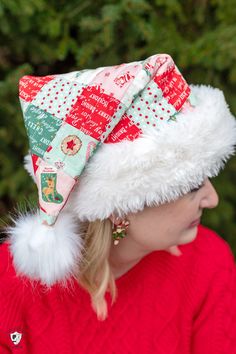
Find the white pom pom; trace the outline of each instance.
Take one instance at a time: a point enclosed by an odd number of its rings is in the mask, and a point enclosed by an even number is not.
[[[10,248],[17,273],[25,275],[36,280],[41,280],[42,283],[50,286],[59,281],[63,281],[71,276],[75,266],[80,260],[82,248],[82,240],[78,233],[78,226],[75,221],[74,216],[70,213],[61,212],[54,226],[47,226],[42,224],[38,213],[34,215],[24,215],[15,221],[15,227],[10,227],[8,231],[10,235]]]

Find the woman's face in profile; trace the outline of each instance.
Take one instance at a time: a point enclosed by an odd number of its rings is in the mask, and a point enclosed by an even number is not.
[[[199,189],[187,194],[175,201],[155,207],[146,207],[143,211],[133,214],[128,214],[127,217],[130,222],[130,225],[127,231],[127,239],[122,241],[124,247],[126,242],[127,241],[133,243],[140,248],[148,251],[165,249],[174,245],[179,245],[188,243],[194,240],[197,234],[197,226],[200,222],[200,218],[204,208],[213,208],[217,206],[219,201],[218,196],[214,188],[209,179],[206,179],[203,184]]]

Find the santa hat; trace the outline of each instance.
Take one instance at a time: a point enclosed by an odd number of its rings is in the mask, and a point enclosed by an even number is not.
[[[25,76],[19,82],[20,100],[30,145],[31,161],[27,158],[26,167],[33,176],[38,187],[39,203],[39,211],[35,214],[22,215],[11,230],[11,250],[17,272],[50,285],[68,278],[79,262],[83,245],[79,232],[78,221],[91,221],[108,218],[113,212],[120,216],[143,209],[145,205],[158,205],[175,200],[186,193],[202,184],[205,178],[216,176],[228,158],[233,154],[236,141],[236,122],[229,110],[222,91],[208,86],[198,86],[188,85],[170,56],[166,54],[156,54],[145,60],[113,66],[41,77]]]

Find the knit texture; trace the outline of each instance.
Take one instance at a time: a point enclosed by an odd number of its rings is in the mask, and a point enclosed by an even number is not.
[[[191,243],[179,246],[183,254],[178,258],[164,251],[155,251],[145,257],[129,271],[116,280],[118,291],[118,299],[112,307],[109,293],[106,294],[109,310],[108,318],[104,321],[98,321],[90,303],[90,296],[73,279],[68,289],[55,285],[48,289],[36,282],[30,282],[27,278],[17,277],[7,241],[0,246],[0,353],[65,354],[145,354],[149,353],[168,354],[236,354],[236,273],[235,260],[228,244],[214,232],[200,225],[196,239]],[[16,332],[22,334],[19,344],[14,344],[10,335]]]

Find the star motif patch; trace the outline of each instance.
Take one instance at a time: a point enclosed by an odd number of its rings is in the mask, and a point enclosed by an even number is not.
[[[82,143],[78,136],[74,135],[70,135],[63,139],[63,140],[61,144],[61,150],[62,150],[64,154],[69,155],[75,155],[80,149],[82,145]]]

